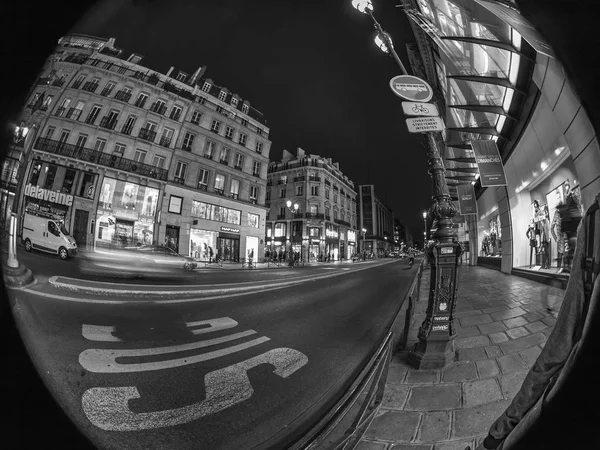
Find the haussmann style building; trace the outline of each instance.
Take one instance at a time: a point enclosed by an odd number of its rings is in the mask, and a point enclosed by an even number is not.
[[[268,168],[267,195],[267,204],[270,208],[266,226],[266,251],[271,255],[283,253],[288,255],[292,252],[299,252],[303,261],[335,261],[349,259],[357,250],[358,235],[357,224],[357,204],[354,183],[343,174],[338,163],[329,158],[307,153],[299,147],[295,156],[285,149],[280,162],[271,161]],[[299,208],[295,213],[287,207],[288,199],[292,204],[298,204]]]
[[[25,212],[50,214],[63,220],[80,248],[91,250],[105,246],[126,246],[151,243],[168,245],[180,253],[202,259],[208,258],[211,250],[224,261],[243,261],[251,251],[258,258],[262,257],[267,209],[265,201],[270,145],[269,130],[261,113],[236,94],[207,78],[205,65],[191,74],[172,68],[165,75],[141,65],[142,56],[134,53],[125,58],[112,39],[76,35],[62,37],[32,89],[21,122],[28,130],[27,136],[13,145],[14,153],[21,153],[24,163],[24,185],[17,187],[16,201],[9,200],[9,207],[18,211],[21,218]],[[9,179],[15,175],[11,165],[2,169]]]

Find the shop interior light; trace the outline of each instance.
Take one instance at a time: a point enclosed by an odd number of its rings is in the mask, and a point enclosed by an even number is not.
[[[512,31],[512,44],[514,48],[518,51],[522,50],[521,49],[521,37],[520,33],[513,28]]]
[[[520,63],[520,55],[516,53],[511,53],[510,60],[509,81],[510,81],[512,85],[516,85],[518,74]]]
[[[500,115],[498,119],[498,121],[496,125],[496,131],[499,133],[501,133],[505,122],[506,120],[506,116],[504,115]]]
[[[542,161],[540,165],[541,169],[544,170],[548,167],[548,165],[546,161]]]
[[[478,180],[480,178],[480,174],[479,173],[475,173],[475,175],[474,175],[476,180]]]
[[[555,150],[555,154],[558,155],[566,148],[564,146],[560,146],[562,147],[559,147]]]

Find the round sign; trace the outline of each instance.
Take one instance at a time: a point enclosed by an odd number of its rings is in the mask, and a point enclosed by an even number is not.
[[[423,102],[429,101],[433,96],[433,91],[430,85],[425,81],[417,77],[409,75],[401,75],[393,77],[390,81],[390,86],[394,94],[404,99],[412,101]]]

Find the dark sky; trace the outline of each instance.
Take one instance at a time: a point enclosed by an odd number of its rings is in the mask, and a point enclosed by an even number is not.
[[[431,189],[424,149],[415,137],[407,132],[400,99],[390,91],[389,79],[401,73],[394,60],[379,50],[373,41],[374,31],[371,19],[355,10],[349,0],[292,1],[288,0],[148,0],[131,1],[116,0],[101,3],[73,28],[72,32],[116,38],[116,46],[123,49],[125,57],[134,52],[144,55],[141,64],[163,73],[173,66],[190,74],[203,65],[208,66],[206,75],[222,86],[250,101],[253,106],[264,114],[270,129],[271,160],[280,160],[284,148],[294,153],[297,147],[339,161],[341,170],[356,184],[374,183],[378,195],[393,209],[396,216],[411,229],[416,241],[422,241],[422,213],[431,203]],[[375,0],[375,16],[394,41],[396,49],[410,73],[404,43],[415,41],[406,17],[395,1]]]

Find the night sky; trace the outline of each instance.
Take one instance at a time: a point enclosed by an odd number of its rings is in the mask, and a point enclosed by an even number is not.
[[[354,9],[350,0],[293,1],[289,0],[151,0],[129,1],[117,0],[101,3],[73,28],[72,32],[114,38],[124,57],[134,52],[145,55],[140,64],[165,74],[172,65],[190,74],[203,65],[208,66],[206,76],[251,102],[252,106],[264,114],[272,142],[270,160],[280,160],[284,148],[295,154],[296,147],[339,161],[341,171],[354,181],[356,190],[359,184],[375,183],[377,194],[412,231],[416,242],[422,242],[423,223],[422,212],[431,205],[431,182],[428,174],[424,148],[417,137],[407,132],[400,100],[389,88],[389,79],[401,73],[393,58],[380,51],[373,41],[375,31],[370,18]],[[392,38],[397,51],[407,68],[411,72],[404,44],[415,40],[406,17],[395,1],[374,0],[375,16]]]

